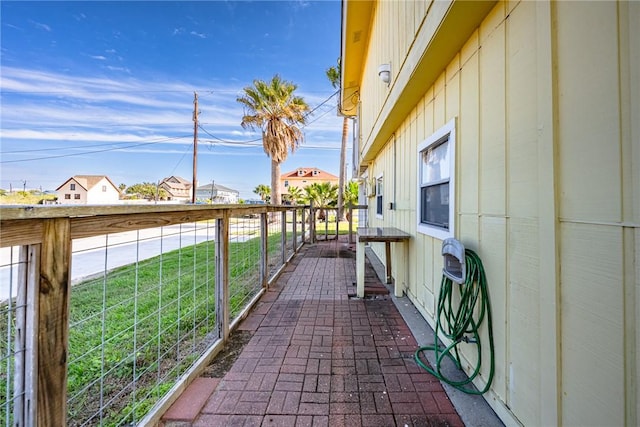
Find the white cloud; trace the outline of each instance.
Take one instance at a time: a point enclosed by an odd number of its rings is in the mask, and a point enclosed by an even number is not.
[[[32,20],[30,21],[36,28],[50,32],[52,31],[50,26],[46,24],[37,22]]]
[[[253,173],[264,164],[267,178],[269,162],[262,150],[260,134],[240,127],[243,110],[236,100],[243,87],[236,81],[214,85],[209,81],[196,83],[175,81],[165,76],[147,76],[144,80],[128,76],[113,78],[101,76],[46,72],[24,68],[2,67],[0,86],[2,93],[2,161],[41,159],[45,160],[3,164],[3,176],[8,170],[5,180],[15,176],[44,183],[51,179],[52,169],[63,175],[80,173],[78,167],[87,173],[99,170],[110,175],[123,165],[151,158],[156,162],[154,171],[145,171],[146,175],[167,175],[188,153],[193,141],[193,94],[198,91],[201,128],[199,134],[203,162],[224,158],[248,158]],[[340,143],[342,119],[335,115],[335,102],[333,98],[317,109],[304,129],[305,141],[294,157],[298,161],[309,164],[335,158]],[[312,108],[326,100],[327,94],[302,94]],[[131,171],[116,179],[131,183],[136,182],[135,171]],[[237,165],[228,173],[229,178],[239,167],[234,159],[222,163]],[[65,163],[64,156],[73,156]],[[106,158],[117,160],[107,163]],[[8,152],[30,150],[22,153]]]
[[[108,69],[112,71],[121,71],[126,73],[131,74],[129,69],[125,67],[107,66],[107,70]]]
[[[92,59],[101,60],[105,60],[108,59],[104,56],[100,55],[92,55],[90,56]]]
[[[191,31],[190,34],[197,37],[204,39],[208,38],[207,37],[204,33],[199,33],[195,31]]]

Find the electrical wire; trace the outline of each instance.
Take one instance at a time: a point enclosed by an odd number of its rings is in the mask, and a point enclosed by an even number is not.
[[[262,141],[262,137],[254,139],[245,141],[237,141],[225,140],[212,134],[199,123],[198,128],[212,138],[222,143],[236,145],[257,146],[261,146],[261,144],[251,144],[253,143]],[[319,104],[310,111],[304,115],[305,120],[308,117],[338,94],[337,90],[329,96]],[[327,114],[337,108],[334,106],[312,121],[304,124],[301,129],[303,129],[323,117]]]
[[[151,142],[139,143],[134,144],[123,147],[117,147],[106,149],[87,151],[76,153],[67,154],[41,157],[26,159],[12,160],[4,160],[0,161],[1,164],[12,163],[16,163],[32,161],[52,159],[57,158],[63,158],[91,154],[113,151],[123,150],[129,148],[135,148],[143,146],[157,144],[173,140],[184,138],[191,135],[181,136],[169,138]]]
[[[92,148],[104,146],[111,146],[123,144],[130,144],[129,140],[122,142],[111,142],[100,144],[93,144],[78,146],[68,147],[70,146],[60,147],[43,148],[35,149],[20,150],[4,151],[0,151],[0,155],[13,154],[28,153],[33,152],[56,151],[76,149],[85,148]],[[166,138],[155,141],[148,141],[151,142],[164,142],[187,137],[190,137],[190,135],[176,137]],[[140,144],[145,144],[148,142],[144,142]],[[114,150],[116,149],[114,146]]]
[[[440,380],[467,394],[478,395],[484,394],[490,387],[493,379],[495,368],[494,345],[491,311],[485,273],[481,260],[473,250],[465,249],[466,276],[465,282],[458,286],[460,292],[458,308],[454,309],[453,304],[455,287],[452,280],[443,275],[440,290],[437,309],[435,336],[436,342],[432,345],[420,347],[414,355],[417,364]],[[476,345],[477,361],[473,372],[465,380],[457,381],[446,376],[442,371],[442,363],[446,357],[453,361],[457,368],[461,370],[460,347],[463,343]],[[472,381],[479,375],[482,361],[482,349],[479,330],[486,314],[487,320],[490,360],[490,370],[485,386],[481,391],[473,387]],[[435,355],[435,367],[430,367],[423,353],[428,351],[433,351]],[[452,342],[448,346],[439,345],[437,341],[440,333]]]

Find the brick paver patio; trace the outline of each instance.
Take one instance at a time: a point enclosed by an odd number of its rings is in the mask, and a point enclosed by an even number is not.
[[[363,299],[350,298],[350,294],[355,294],[355,252],[345,241],[329,241],[305,246],[242,324],[240,329],[251,330],[254,334],[232,367],[222,379],[211,379],[210,387],[213,391],[207,399],[197,392],[204,403],[195,419],[177,422],[179,409],[171,409],[174,425],[216,426],[464,426],[438,380],[416,365],[413,356],[418,344],[389,296],[379,295]],[[367,282],[374,285],[378,279],[367,262]],[[194,395],[195,388],[203,389],[203,384],[195,383],[182,396]],[[172,426],[172,420],[165,415],[164,424]]]

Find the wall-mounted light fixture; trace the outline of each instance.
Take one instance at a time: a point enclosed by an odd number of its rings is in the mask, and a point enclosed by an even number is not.
[[[389,63],[384,63],[386,64],[381,64],[378,68],[378,74],[381,80],[388,85],[389,85],[391,78],[391,64]]]

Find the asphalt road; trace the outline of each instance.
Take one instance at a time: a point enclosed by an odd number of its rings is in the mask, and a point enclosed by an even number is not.
[[[164,252],[186,247],[209,240],[215,240],[215,227],[190,224],[179,225],[106,235],[74,240],[72,248],[71,277],[71,283],[74,284],[86,278],[101,274],[114,268],[130,264],[159,255]],[[10,248],[0,248],[0,301],[6,300],[10,295],[15,297],[17,293],[18,254],[16,250],[12,252]],[[237,224],[232,224],[230,231],[230,238],[234,241],[241,242],[259,235],[259,225],[254,221],[248,221]]]

